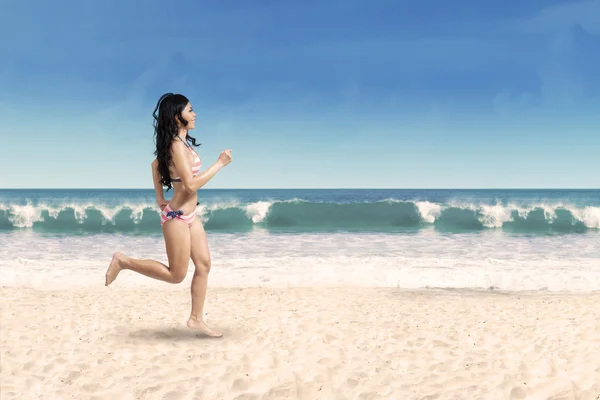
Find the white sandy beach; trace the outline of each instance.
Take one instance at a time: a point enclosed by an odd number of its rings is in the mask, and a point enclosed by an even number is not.
[[[116,287],[49,291],[19,288],[2,288],[0,389],[2,400],[21,399],[441,399],[600,399],[600,294],[511,293],[427,290],[423,291],[366,288],[208,289],[207,323],[224,332],[224,338],[210,339],[185,327],[189,311],[188,287],[182,285],[180,292]]]

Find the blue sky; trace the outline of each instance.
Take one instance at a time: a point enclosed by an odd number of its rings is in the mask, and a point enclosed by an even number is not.
[[[2,141],[0,188],[152,188],[150,165],[154,150],[151,113],[159,96],[168,91],[186,94],[199,114],[194,135],[203,145],[199,150],[205,166],[213,163],[223,149],[232,148],[234,160],[205,187],[210,188],[393,188],[600,187],[600,0],[586,1],[399,1],[178,1],[167,7],[165,2],[69,1],[15,1],[3,4],[0,19],[0,133]]]

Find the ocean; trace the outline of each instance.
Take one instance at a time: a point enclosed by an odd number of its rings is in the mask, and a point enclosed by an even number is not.
[[[198,212],[207,232],[213,268],[208,283],[214,286],[313,286],[350,285],[407,288],[443,288],[521,291],[525,290],[588,291],[600,289],[600,190],[384,190],[380,189],[344,190],[230,190],[200,189]],[[3,286],[21,285],[50,288],[104,284],[104,273],[114,251],[119,250],[136,258],[151,258],[167,262],[153,190],[16,190],[0,190],[0,279]],[[115,283],[121,285],[146,286],[169,285],[125,271]]]

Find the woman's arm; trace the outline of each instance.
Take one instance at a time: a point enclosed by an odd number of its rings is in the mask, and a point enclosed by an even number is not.
[[[218,160],[203,172],[195,176],[192,175],[191,170],[191,163],[188,156],[188,150],[183,143],[174,143],[172,147],[173,151],[173,161],[178,174],[185,189],[190,192],[195,192],[204,185],[223,167],[231,161],[230,149],[222,152]]]
[[[152,170],[153,180],[156,197],[156,201],[158,205],[162,208],[166,203],[164,197],[164,193],[161,180],[160,175],[158,171],[158,161],[156,158],[152,163]]]

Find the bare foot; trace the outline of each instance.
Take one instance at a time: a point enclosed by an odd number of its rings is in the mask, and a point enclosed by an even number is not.
[[[201,320],[199,321],[195,319],[190,318],[187,323],[187,325],[190,329],[199,330],[211,337],[221,337],[222,333],[213,330],[208,327],[205,322]]]
[[[119,252],[115,252],[106,273],[105,282],[105,286],[107,286],[114,281],[119,273],[122,269],[121,264],[122,259],[125,258],[123,254]]]

